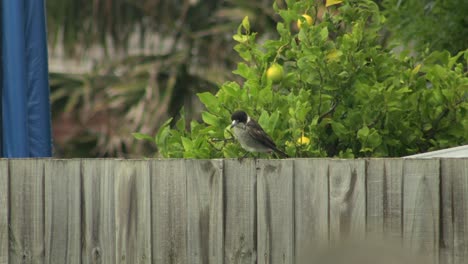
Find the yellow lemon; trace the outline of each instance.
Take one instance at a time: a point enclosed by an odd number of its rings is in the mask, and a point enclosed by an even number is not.
[[[309,138],[304,136],[303,134],[297,141],[298,144],[302,145],[306,145],[310,143],[310,139]]]
[[[281,81],[283,78],[284,73],[283,69],[281,65],[275,63],[267,69],[266,75],[268,79],[272,80],[273,83],[277,83]]]
[[[312,17],[306,14],[303,14],[302,16],[306,21],[309,26],[313,24],[313,20]],[[302,27],[302,23],[303,23],[300,18],[299,20],[298,18],[297,22],[297,26],[300,30]]]

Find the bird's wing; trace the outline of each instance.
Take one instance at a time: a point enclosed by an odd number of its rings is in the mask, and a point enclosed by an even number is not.
[[[263,129],[255,120],[251,119],[250,120],[250,121],[246,123],[248,134],[249,132],[250,136],[267,147],[268,147],[274,150],[276,149],[276,145],[273,141]]]

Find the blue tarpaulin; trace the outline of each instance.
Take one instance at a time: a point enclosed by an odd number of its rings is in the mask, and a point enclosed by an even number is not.
[[[1,68],[0,78],[1,104],[1,116],[0,137],[1,146],[0,157],[50,157],[52,153],[50,110],[48,75],[46,27],[44,0],[2,0],[1,5]]]

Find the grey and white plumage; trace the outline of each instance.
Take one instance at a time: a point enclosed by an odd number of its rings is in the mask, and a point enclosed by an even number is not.
[[[277,148],[274,142],[257,122],[253,119],[248,116],[246,112],[241,110],[233,113],[231,117],[232,122],[231,127],[234,135],[244,149],[250,152],[256,152],[269,153],[274,152],[278,153],[281,157],[288,157],[287,154]]]

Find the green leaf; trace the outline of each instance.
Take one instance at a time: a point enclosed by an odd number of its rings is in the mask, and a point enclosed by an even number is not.
[[[358,130],[357,135],[358,139],[362,142],[365,142],[369,134],[369,128],[366,126],[362,127],[362,128]]]
[[[248,36],[239,34],[237,34],[233,36],[233,39],[238,42],[240,43],[244,43],[248,41]]]
[[[350,150],[349,148],[344,151],[340,151],[338,156],[341,158],[351,159],[355,157],[351,149]]]
[[[369,135],[367,139],[368,145],[374,149],[379,146],[382,142],[382,138],[378,132],[374,129],[372,129],[372,131]]]
[[[275,111],[270,117],[269,123],[271,128],[274,129],[275,129],[279,120],[279,112],[277,111]]]
[[[242,25],[246,31],[246,32],[250,32],[250,25],[248,16],[245,16],[243,20],[242,21]]]
[[[248,67],[245,63],[238,63],[237,68],[233,73],[241,76],[246,79],[249,79],[249,77],[253,77],[254,74],[252,69]]]
[[[238,98],[237,97],[239,96],[240,88],[238,84],[234,82],[228,82],[224,84],[221,89],[227,94],[232,97]]]
[[[252,54],[250,49],[243,44],[239,44],[235,46],[234,49],[244,60],[248,62],[252,60]]]
[[[197,95],[200,100],[205,106],[208,110],[215,112],[218,111],[219,107],[219,103],[217,97],[211,93],[209,92],[204,92],[202,93],[198,93]]]
[[[332,120],[331,125],[333,130],[338,137],[342,137],[346,135],[347,134],[347,130],[345,126],[343,124],[333,121]]]
[[[161,144],[165,139],[169,133],[169,126],[173,119],[174,118],[170,118],[162,124],[159,129],[155,136],[154,141],[157,144]]]
[[[205,123],[214,126],[218,126],[219,122],[219,118],[216,116],[208,112],[203,112],[202,114],[202,118]]]
[[[449,57],[448,68],[450,68],[451,69],[462,55],[466,52],[468,51],[468,50],[464,50],[466,51],[461,51],[456,55],[450,58]]]
[[[262,104],[267,104],[273,101],[273,96],[274,96],[270,85],[264,88],[259,91],[259,101],[262,102],[264,103]]]
[[[193,142],[189,138],[185,137],[181,137],[183,147],[186,152],[190,152],[191,151],[193,146]]]
[[[322,41],[324,41],[328,39],[329,31],[328,33],[328,29],[329,28],[325,27],[320,31],[320,36]]]
[[[185,114],[182,110],[181,112],[180,118],[176,123],[176,127],[178,130],[179,131],[183,133],[184,131],[185,133],[185,124],[186,126],[185,119]]]
[[[258,122],[266,131],[270,131],[270,126],[269,121],[270,117],[267,111],[263,110],[258,120]]]
[[[141,133],[137,132],[133,133],[132,132],[133,137],[138,140],[145,140],[149,141],[154,142],[154,141],[153,137],[146,134]]]

